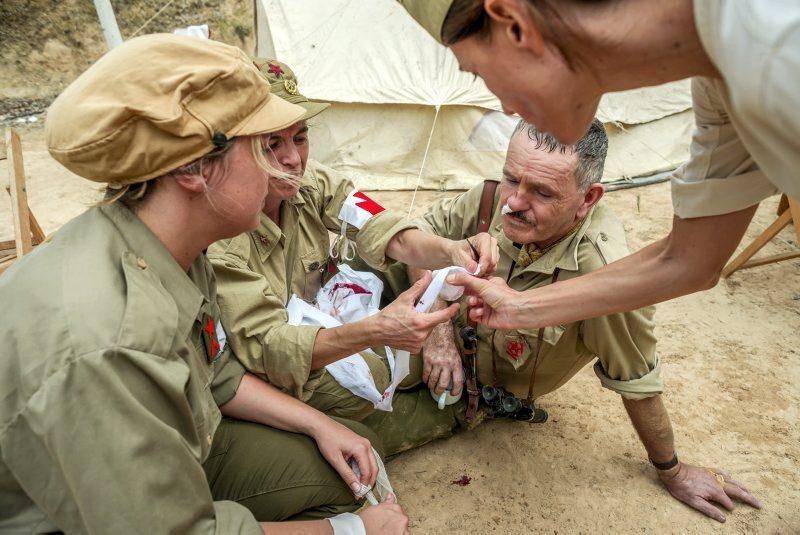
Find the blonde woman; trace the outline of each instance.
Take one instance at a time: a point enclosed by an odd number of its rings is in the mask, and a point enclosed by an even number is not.
[[[239,49],[218,43],[168,35],[153,35],[130,40],[97,61],[58,97],[47,114],[46,131],[50,154],[74,173],[108,186],[107,201],[67,223],[49,241],[15,264],[0,280],[0,300],[12,311],[0,324],[4,348],[0,368],[3,395],[0,410],[0,531],[91,533],[237,533],[325,532],[364,528],[368,533],[405,533],[407,518],[393,499],[355,515],[354,490],[375,481],[377,467],[368,439],[246,373],[230,350],[216,301],[213,273],[203,251],[213,242],[255,228],[268,190],[267,176],[283,174],[264,156],[264,136],[294,123],[304,111],[270,94],[268,83]],[[356,478],[347,461],[357,462],[362,476]],[[295,523],[270,524],[266,521],[302,520]]]

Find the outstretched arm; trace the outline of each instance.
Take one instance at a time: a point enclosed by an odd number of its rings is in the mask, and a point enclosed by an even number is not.
[[[674,497],[720,522],[725,522],[725,514],[711,503],[716,502],[730,511],[734,506],[732,498],[759,509],[762,504],[747,489],[723,473],[718,471],[679,462],[673,467],[666,470],[657,470],[660,479]],[[623,398],[623,403],[640,438],[651,460],[657,463],[666,463],[672,459],[675,454],[673,433],[668,414],[659,394],[645,399],[637,400]]]
[[[469,301],[472,319],[496,328],[535,328],[570,323],[588,318],[637,309],[715,286],[725,264],[735,250],[756,210],[757,205],[746,209],[723,215],[688,219],[674,218],[672,232],[665,238],[653,243],[637,252],[591,273],[565,281],[520,293],[513,291],[496,279],[489,281],[463,275],[452,276],[450,280],[453,284],[465,285],[472,296]]]
[[[480,233],[467,239],[455,241],[416,229],[406,229],[394,235],[387,246],[386,256],[413,267],[425,269],[437,269],[454,265],[463,267],[472,273],[480,265],[480,270],[476,275],[483,276],[489,275],[495,271],[499,257],[499,251],[496,240],[487,233]]]

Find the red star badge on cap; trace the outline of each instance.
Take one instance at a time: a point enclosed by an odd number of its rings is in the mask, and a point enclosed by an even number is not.
[[[268,68],[269,72],[273,74],[278,77],[279,77],[284,74],[283,70],[279,65],[273,64],[270,63]]]

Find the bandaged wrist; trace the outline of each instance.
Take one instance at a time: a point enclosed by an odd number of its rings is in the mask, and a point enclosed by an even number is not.
[[[345,513],[334,516],[328,519],[333,529],[334,535],[366,535],[366,532],[364,524],[362,520],[358,515],[351,513]]]

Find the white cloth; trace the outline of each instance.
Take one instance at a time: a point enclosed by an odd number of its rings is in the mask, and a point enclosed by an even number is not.
[[[800,94],[797,87],[800,76],[800,3],[796,0],[695,0],[694,9],[697,28],[703,46],[722,76],[722,80],[698,78],[693,81],[692,93],[697,127],[693,136],[690,161],[674,174],[672,186],[674,213],[684,218],[724,214],[751,206],[780,190],[796,198],[800,196]]]
[[[346,264],[340,264],[338,273],[321,288],[316,297],[317,307],[293,295],[287,305],[288,324],[293,325],[320,325],[326,328],[332,328],[364,319],[378,312],[383,283],[373,273],[356,271]],[[377,410],[391,411],[393,394],[399,384],[409,373],[410,356],[408,352],[400,350],[395,353],[387,346],[386,351],[391,377],[390,385],[382,392],[378,391],[368,366],[360,354],[355,354],[327,365],[326,369],[336,381],[356,395],[372,402]],[[435,271],[432,281],[415,306],[417,312],[427,312],[442,290],[449,291],[451,296],[458,293],[458,289],[446,283],[445,278],[452,272],[458,271],[467,272],[462,268],[454,266]],[[458,299],[463,292],[461,287],[461,293],[451,300]],[[370,349],[364,350],[375,355]]]

